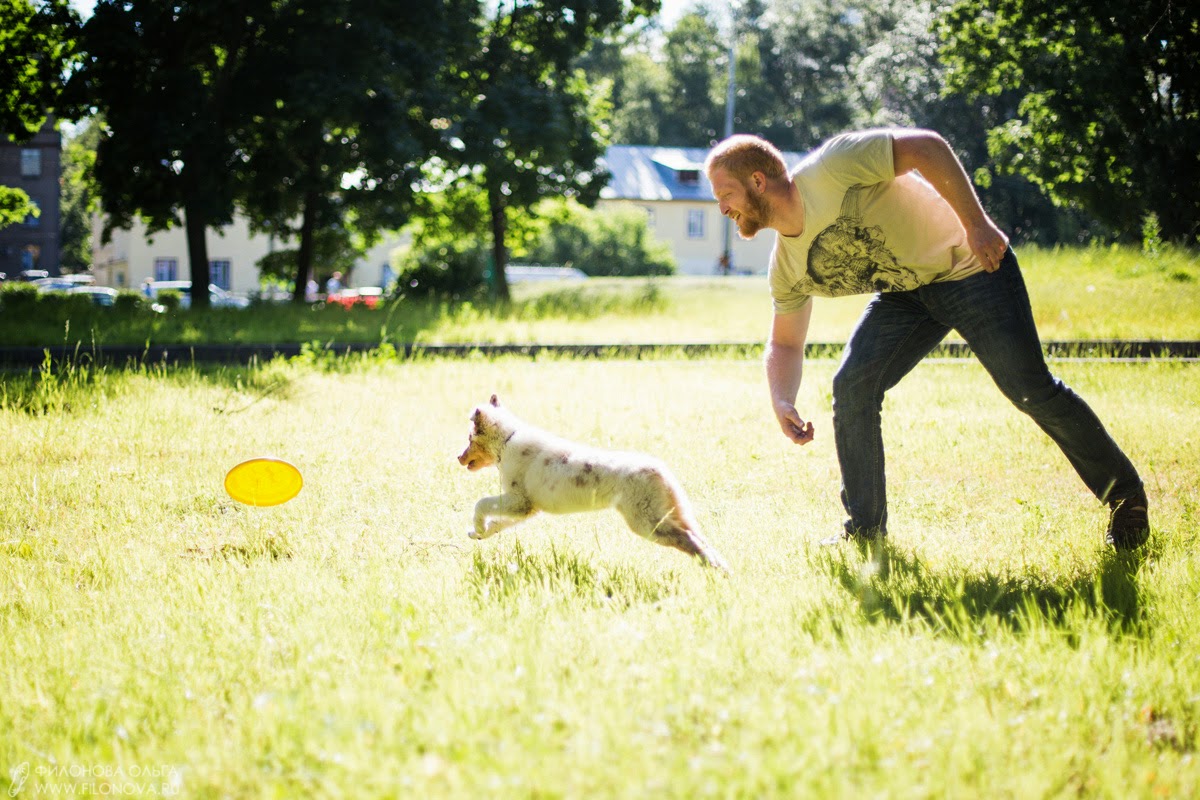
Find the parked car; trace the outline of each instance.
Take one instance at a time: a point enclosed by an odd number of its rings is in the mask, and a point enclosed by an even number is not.
[[[370,309],[376,308],[382,300],[383,291],[381,287],[362,287],[355,289],[342,289],[328,296],[325,302],[349,308],[358,304]]]
[[[578,268],[554,266],[511,264],[505,267],[505,276],[510,283],[544,280],[584,280],[588,278],[587,274]]]
[[[175,281],[154,281],[146,284],[146,293],[152,300],[156,300],[161,292],[168,291],[175,291],[182,295],[180,305],[185,308],[190,307],[192,286],[191,281],[173,280]],[[247,298],[231,293],[213,284],[209,284],[210,305],[215,308],[246,308],[251,304]]]
[[[42,292],[57,291],[66,291],[81,286],[88,286],[94,284],[94,277],[86,274],[68,274],[54,277],[42,277],[29,281]]]
[[[114,305],[117,294],[117,290],[111,287],[90,285],[76,286],[66,290],[66,293],[72,295],[84,295],[90,297],[94,305],[104,307],[110,307]]]

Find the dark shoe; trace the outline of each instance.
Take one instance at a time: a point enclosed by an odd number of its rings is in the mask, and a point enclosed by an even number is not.
[[[834,547],[847,543],[851,543],[856,547],[871,571],[876,574],[886,575],[888,571],[890,558],[888,553],[886,533],[869,536],[844,532],[844,533],[824,538],[818,541],[820,546],[827,547]]]
[[[1110,501],[1111,516],[1106,536],[1106,542],[1117,550],[1133,550],[1144,544],[1149,537],[1148,502],[1144,490],[1135,495]]]
[[[869,536],[861,534],[856,534],[848,532],[837,534],[823,538],[818,541],[819,545],[825,547],[833,547],[849,542],[853,543],[861,549],[868,548],[881,542],[886,538],[886,534]]]

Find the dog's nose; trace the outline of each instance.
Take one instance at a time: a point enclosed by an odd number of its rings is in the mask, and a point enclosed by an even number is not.
[[[468,458],[469,447],[465,450],[458,456],[458,460],[460,464],[465,465],[467,464]]]

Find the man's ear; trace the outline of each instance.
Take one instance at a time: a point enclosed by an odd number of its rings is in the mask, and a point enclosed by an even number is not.
[[[496,394],[492,394],[490,400],[490,404],[495,407],[499,407],[499,402]]]
[[[760,171],[754,171],[750,177],[750,184],[756,192],[761,193],[765,191],[767,184],[767,180],[765,174]]]

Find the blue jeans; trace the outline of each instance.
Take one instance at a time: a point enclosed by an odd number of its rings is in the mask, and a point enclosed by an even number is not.
[[[976,274],[962,280],[931,284],[911,291],[879,293],[869,303],[849,340],[833,382],[833,419],[837,452],[842,474],[842,500],[849,517],[845,525],[847,533],[854,536],[886,535],[887,515],[881,412],[885,392],[899,382],[953,329],[961,335],[1005,396],[1039,425],[1060,448],[1087,486],[1101,501],[1132,496],[1143,488],[1137,471],[1084,400],[1048,371],[1032,315],[1029,299],[1015,254],[1010,248],[996,272]]]

